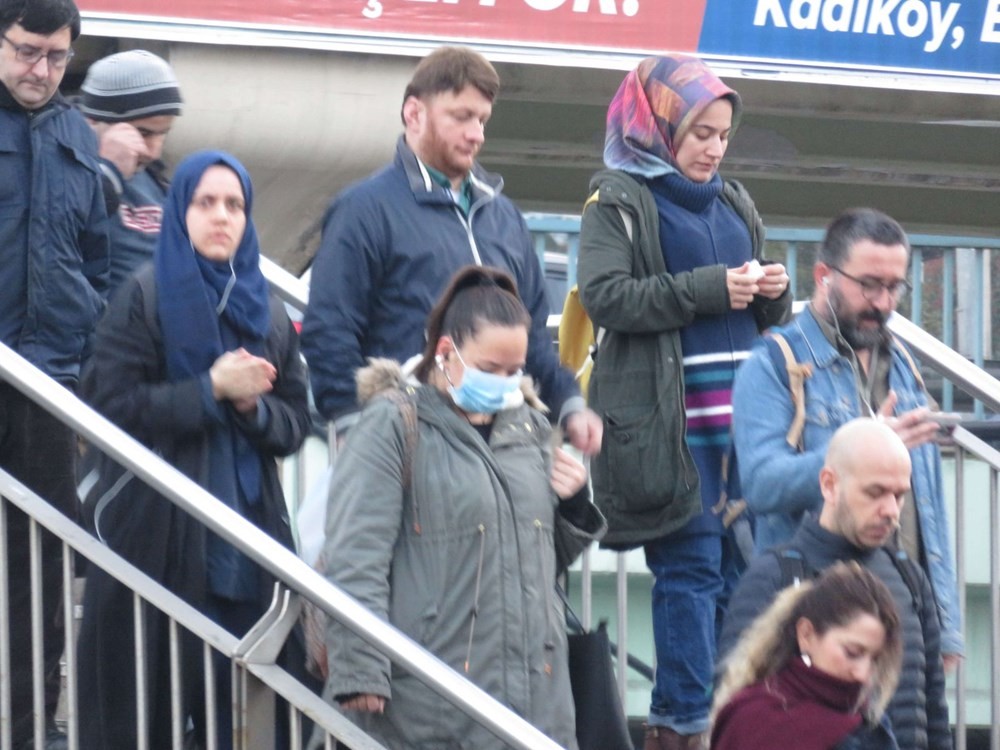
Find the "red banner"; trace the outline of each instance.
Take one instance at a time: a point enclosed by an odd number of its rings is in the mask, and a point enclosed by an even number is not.
[[[318,32],[502,42],[561,47],[574,47],[654,51],[696,51],[707,0],[333,0],[213,0],[80,0],[80,11],[215,22],[222,24],[252,24],[270,27],[307,27]]]

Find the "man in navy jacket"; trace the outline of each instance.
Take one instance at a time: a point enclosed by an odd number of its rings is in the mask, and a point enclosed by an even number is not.
[[[304,319],[302,347],[309,364],[312,387],[319,411],[342,431],[350,425],[357,410],[354,374],[371,357],[389,357],[402,362],[423,351],[425,318],[452,275],[462,266],[474,264],[498,267],[512,274],[532,320],[526,371],[537,381],[542,397],[564,427],[571,443],[588,454],[599,450],[602,432],[601,418],[587,409],[571,374],[559,365],[547,328],[548,309],[543,276],[526,224],[514,204],[501,194],[503,179],[482,169],[476,162],[500,80],[492,65],[472,49],[444,47],[420,62],[404,95],[402,119],[405,128],[392,163],[341,193],[328,210],[311,280],[310,303]]]
[[[72,0],[0,0],[0,193],[0,341],[65,386],[75,389],[88,338],[102,309],[108,269],[108,224],[97,161],[96,138],[84,120],[57,92],[80,30],[80,16]],[[75,514],[74,461],[77,440],[70,429],[10,385],[0,382],[0,466],[67,515]],[[8,556],[0,565],[9,576],[10,672],[13,747],[21,748],[31,740],[33,723],[29,525],[27,516],[14,508],[7,508]],[[51,720],[59,693],[59,660],[63,647],[62,617],[58,614],[62,594],[61,547],[56,538],[44,533],[42,543],[43,637],[46,718]]]

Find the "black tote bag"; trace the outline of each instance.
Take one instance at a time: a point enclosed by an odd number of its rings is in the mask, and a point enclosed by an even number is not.
[[[557,590],[564,603],[570,632],[568,636],[568,656],[570,677],[575,706],[577,739],[580,750],[634,750],[623,706],[619,696],[611,658],[611,650],[606,621],[601,621],[596,629],[585,631],[576,616],[570,608],[565,593],[558,585]]]

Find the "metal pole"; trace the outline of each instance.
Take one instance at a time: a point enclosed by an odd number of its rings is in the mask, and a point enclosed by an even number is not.
[[[206,740],[207,750],[218,750],[218,736],[217,703],[215,663],[211,646],[206,642],[203,647],[203,657],[206,727]]]
[[[797,280],[798,250],[796,242],[787,242],[785,266],[790,282],[791,291],[793,299],[798,297]]]
[[[29,522],[31,614],[31,636],[32,680],[34,711],[34,726],[35,748],[42,747],[45,741],[45,690],[43,638],[43,612],[42,549],[41,528],[32,517]]]
[[[183,712],[182,689],[184,683],[182,671],[181,656],[182,645],[178,623],[171,617],[168,626],[169,639],[171,724],[172,738],[174,750],[180,750],[183,745],[185,725],[185,717]]]
[[[945,345],[951,348],[955,347],[955,333],[954,329],[955,321],[955,273],[956,255],[953,248],[950,252],[946,251],[943,256],[942,299],[942,340]],[[954,411],[954,388],[951,380],[944,377],[942,387],[942,408],[946,411]]]
[[[922,322],[923,272],[923,255],[922,248],[913,247],[911,257],[911,275],[913,288],[910,319],[918,325],[922,326]]]
[[[67,737],[69,750],[75,750],[79,747],[78,732],[77,650],[76,611],[74,586],[75,560],[75,553],[69,545],[62,542],[63,582],[64,651],[66,670],[66,683]]]
[[[977,290],[975,313],[975,331],[973,344],[974,360],[975,365],[982,370],[984,362],[984,319],[985,309],[988,303],[985,299],[986,281],[985,251],[978,247],[975,251],[975,265],[978,271],[976,280]],[[977,419],[982,419],[984,415],[983,403],[977,399],[974,406],[974,414]]]
[[[11,675],[10,643],[9,575],[7,513],[9,505],[5,499],[0,498],[0,675]],[[0,746],[5,750],[12,748],[12,732],[11,681],[7,679],[0,679]]]
[[[627,688],[628,653],[627,646],[628,612],[627,607],[627,590],[628,586],[626,560],[626,553],[617,553],[617,595],[618,639],[617,662],[619,696],[623,706],[626,704]]]
[[[998,473],[996,468],[991,467],[989,487],[990,507],[990,597],[991,621],[991,719],[990,742],[991,750],[1000,750],[1000,682],[997,678],[997,672],[1000,667],[1000,533],[997,528],[1000,517],[998,510]]]
[[[136,736],[139,750],[146,750],[149,746],[149,733],[148,710],[149,703],[147,673],[146,648],[146,635],[144,603],[137,591],[133,596],[134,641],[136,693]]]
[[[956,445],[954,458],[955,472],[955,527],[956,571],[958,594],[958,608],[961,613],[966,613],[966,557],[965,553],[966,537],[964,520],[965,514],[965,501],[964,497],[965,485],[964,477],[965,463],[965,449]],[[955,703],[956,707],[955,728],[956,750],[966,750],[967,742],[966,671],[963,661],[959,660],[955,677]],[[963,627],[967,629],[967,625],[963,619]]]

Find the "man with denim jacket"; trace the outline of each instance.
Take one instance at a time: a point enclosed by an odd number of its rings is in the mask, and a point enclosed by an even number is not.
[[[789,324],[772,331],[788,343],[796,363],[807,365],[810,371],[804,381],[805,422],[797,445],[787,442],[796,411],[790,388],[787,363],[774,337],[764,338],[738,372],[734,386],[734,438],[744,496],[756,515],[756,546],[759,551],[788,541],[805,513],[821,508],[822,500],[818,478],[828,444],[837,428],[859,415],[879,418],[895,430],[910,451],[913,466],[911,500],[903,505],[898,544],[924,568],[933,586],[942,625],[942,651],[950,668],[963,653],[964,647],[941,472],[940,452],[934,440],[938,427],[929,417],[929,398],[908,352],[888,331],[885,323],[908,288],[909,243],[903,230],[891,217],[864,207],[843,212],[828,227],[814,266],[815,291],[808,307]]]

